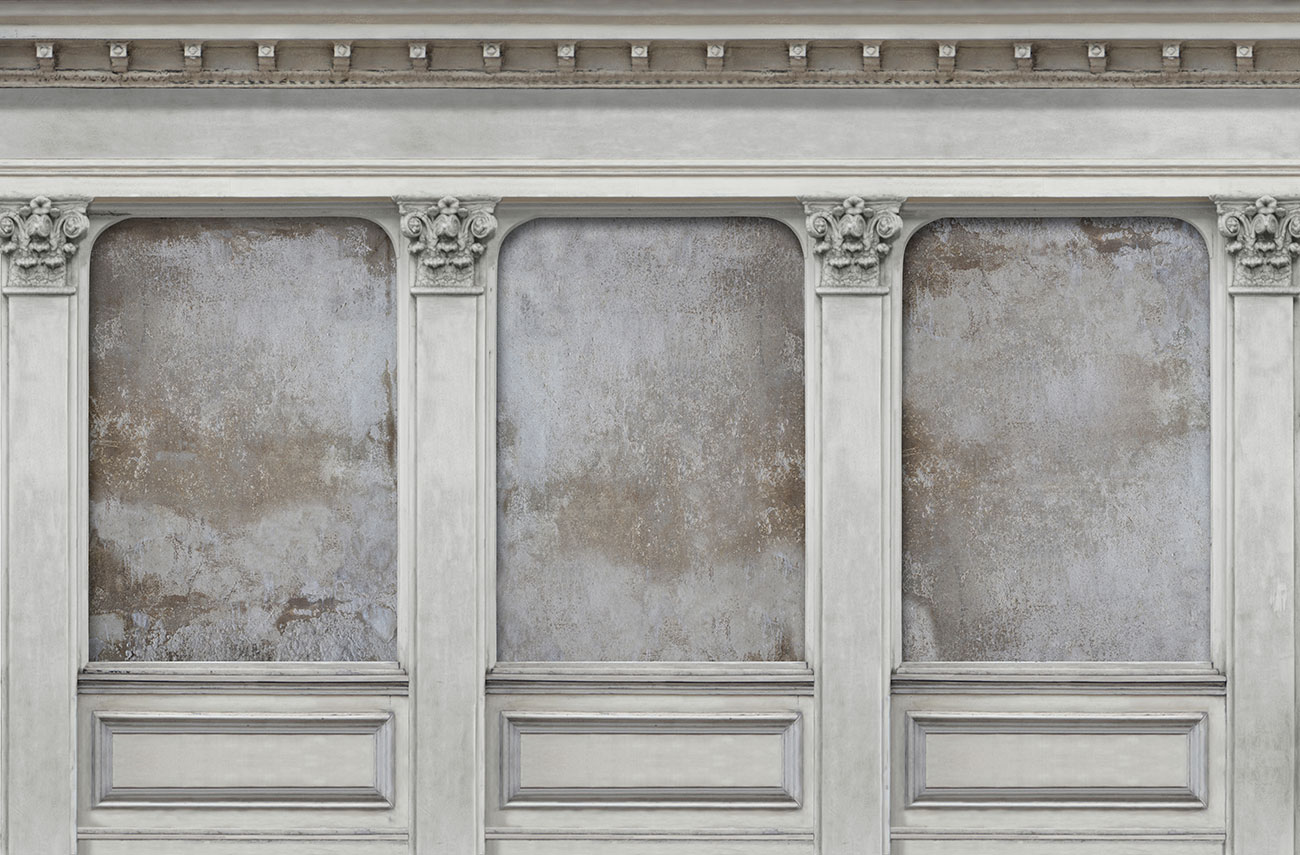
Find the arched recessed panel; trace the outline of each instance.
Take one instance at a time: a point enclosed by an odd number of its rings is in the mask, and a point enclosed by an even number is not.
[[[385,233],[373,223],[356,220],[173,219],[128,221],[104,233],[93,250],[90,293],[90,651],[92,660],[386,660],[396,659],[397,526],[395,381],[397,325],[393,250]]]
[[[928,225],[911,238],[903,263],[903,654],[909,660],[1066,660],[1201,661],[1209,659],[1210,565],[1210,309],[1208,252],[1198,232],[1182,221],[1150,218],[1082,219],[948,219]]]
[[[497,440],[498,655],[503,661],[718,660],[800,660],[804,654],[804,302],[802,250],[792,231],[777,222],[760,218],[538,220],[514,230],[502,248],[498,283]]]

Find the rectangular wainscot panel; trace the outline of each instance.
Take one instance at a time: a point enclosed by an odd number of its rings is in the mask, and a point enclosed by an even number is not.
[[[487,806],[488,852],[497,855],[512,853],[637,851],[638,846],[658,845],[674,852],[741,852],[766,843],[780,844],[783,852],[812,852],[816,792],[811,773],[811,696],[612,695],[488,694]]]
[[[1206,712],[1133,713],[1005,713],[912,711],[904,714],[907,789],[905,806],[966,807],[1102,807],[1205,808],[1207,787]]]
[[[1147,839],[1189,844],[1222,843],[1225,816],[1224,707],[1223,696],[1136,694],[943,694],[895,694],[892,721],[893,753],[893,837],[899,842],[929,840],[991,839],[1035,841],[1108,838],[1114,845],[1143,843]]]
[[[403,851],[409,833],[406,698],[382,695],[321,697],[253,694],[83,694],[80,699],[79,769],[79,837],[86,852],[150,851],[149,845],[186,845],[186,851],[224,851],[228,848],[275,843],[290,851],[329,851]]]
[[[148,807],[173,805],[185,807],[388,808],[393,805],[392,712],[288,714],[282,713],[180,713],[95,711],[91,716],[94,776],[92,806]]]
[[[751,807],[796,808],[800,805],[801,775],[800,713],[793,711],[746,713],[594,713],[505,711],[501,713],[501,804],[505,809],[519,805],[607,807]]]

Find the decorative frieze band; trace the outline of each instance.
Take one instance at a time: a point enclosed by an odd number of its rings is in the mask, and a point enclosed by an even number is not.
[[[433,204],[399,200],[402,232],[407,239],[407,246],[416,266],[412,293],[478,293],[481,289],[475,275],[478,260],[486,250],[486,242],[496,233],[497,221],[493,214],[497,199],[461,199],[446,195]]]
[[[65,294],[75,290],[75,280],[69,274],[68,260],[76,253],[80,241],[87,234],[90,224],[86,214],[87,199],[67,200],[56,203],[43,196],[37,196],[25,204],[0,210],[0,255],[6,263],[5,293],[40,293]]]
[[[1224,248],[1232,258],[1233,268],[1229,289],[1232,294],[1269,293],[1292,295],[1297,293],[1293,272],[1293,260],[1300,252],[1300,206],[1285,206],[1270,196],[1262,196],[1252,201],[1217,200],[1219,231],[1229,241]]]
[[[725,34],[693,40],[657,39],[630,31],[625,38],[539,38],[433,39],[428,31],[390,39],[361,39],[344,27],[332,38],[292,41],[292,59],[281,62],[276,41],[257,37],[213,42],[209,52],[201,36],[173,39],[0,39],[0,86],[283,86],[413,87],[536,86],[631,87],[642,86],[842,86],[1109,87],[1300,86],[1300,39],[1238,40],[1107,39],[1103,32],[1090,39],[961,38],[958,32],[918,45],[917,40],[864,37],[853,39],[810,38],[795,29],[781,38],[728,39]],[[1194,63],[1183,62],[1186,51],[1194,51]]]
[[[867,201],[860,197],[851,196],[840,202],[805,201],[807,233],[813,238],[812,252],[820,259],[819,293],[838,292],[872,294],[888,293],[888,284],[880,282],[880,262],[889,252],[893,241],[901,233],[903,224],[898,212],[902,200],[892,199]]]

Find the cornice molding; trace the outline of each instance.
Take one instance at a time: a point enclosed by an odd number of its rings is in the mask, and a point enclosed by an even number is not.
[[[655,38],[634,27],[616,37],[583,39],[572,36],[499,37],[483,26],[484,37],[432,39],[426,30],[413,28],[399,38],[373,38],[339,25],[325,38],[215,38],[198,34],[168,38],[117,35],[109,28],[96,38],[61,38],[41,32],[28,39],[0,39],[0,87],[130,87],[438,88],[839,87],[1062,88],[1300,87],[1300,25],[1295,37],[1258,38],[1258,34],[1196,40],[1178,36],[1137,39],[1100,35],[1073,39],[978,35],[963,39],[961,25],[935,39],[876,37],[868,32],[857,38],[817,38],[793,26],[781,38],[751,37]]]
[[[7,260],[4,293],[66,294],[75,291],[75,281],[69,274],[68,260],[76,253],[80,241],[88,232],[90,225],[86,212],[88,200],[80,199],[55,202],[45,196],[37,196],[25,204],[0,209],[0,256]]]
[[[880,282],[880,262],[889,252],[893,241],[902,233],[903,223],[899,215],[900,199],[868,200],[851,195],[841,202],[804,200],[807,232],[813,240],[812,252],[820,259],[819,293],[848,293],[881,294],[888,292],[888,286]]]
[[[1233,294],[1275,294],[1292,296],[1299,292],[1293,274],[1293,260],[1300,252],[1300,207],[1282,205],[1274,197],[1265,195],[1252,201],[1216,199],[1219,232],[1229,240],[1224,249],[1232,259],[1233,267],[1229,290]]]
[[[407,248],[417,265],[411,293],[478,293],[481,289],[475,275],[478,260],[486,250],[486,243],[497,231],[497,221],[493,213],[497,199],[461,199],[451,196],[445,196],[432,203],[410,200],[398,200],[402,233],[407,239]]]
[[[1173,5],[1165,0],[1066,0],[1048,4],[1036,0],[969,0],[960,4],[942,0],[810,0],[796,4],[774,0],[607,0],[598,4],[581,0],[553,0],[544,4],[523,4],[510,0],[451,0],[432,4],[402,0],[229,0],[218,7],[202,3],[178,4],[171,0],[116,0],[109,4],[87,0],[7,0],[0,12],[0,25],[16,31],[38,28],[57,28],[57,33],[84,27],[202,27],[219,30],[232,25],[276,27],[289,31],[362,26],[377,29],[405,26],[429,27],[438,32],[458,32],[476,25],[544,27],[549,25],[571,27],[580,38],[602,28],[635,26],[656,30],[689,27],[755,29],[806,27],[905,27],[911,30],[990,23],[1028,28],[1050,27],[1063,31],[1098,25],[1119,28],[1212,26],[1218,28],[1296,23],[1296,15],[1289,3],[1264,0],[1181,0]]]

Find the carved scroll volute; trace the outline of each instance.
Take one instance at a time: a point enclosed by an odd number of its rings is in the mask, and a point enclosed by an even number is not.
[[[86,213],[87,200],[53,201],[41,195],[19,206],[0,209],[0,253],[7,265],[5,292],[62,294],[75,290],[76,280],[70,273],[69,261],[76,252],[80,241],[89,231],[90,223]]]
[[[408,240],[408,249],[415,264],[415,274],[411,291],[417,293],[475,292],[482,289],[476,275],[479,260],[486,250],[486,243],[497,231],[497,221],[493,214],[496,199],[463,200],[446,195],[433,204],[399,202],[402,232]]]
[[[881,281],[880,270],[882,261],[889,252],[893,241],[902,232],[903,222],[899,214],[900,200],[874,200],[869,202],[852,195],[841,202],[823,202],[805,201],[807,231],[813,239],[812,251],[820,260],[820,274],[819,291],[838,291],[858,293],[888,293],[888,284]]]
[[[1271,196],[1261,196],[1253,202],[1217,200],[1219,231],[1229,240],[1225,247],[1234,262],[1229,293],[1267,293],[1294,294],[1298,291],[1293,276],[1293,261],[1300,252],[1300,208],[1284,206]]]

